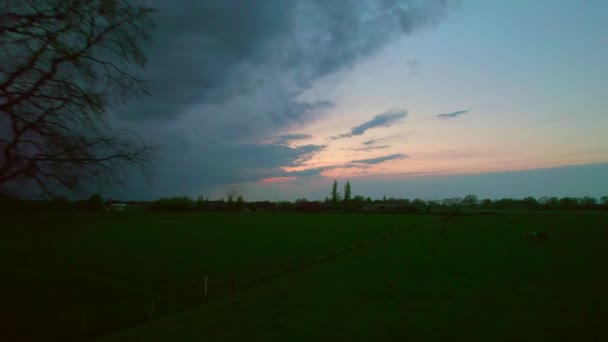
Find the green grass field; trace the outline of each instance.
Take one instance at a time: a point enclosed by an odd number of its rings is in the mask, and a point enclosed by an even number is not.
[[[6,218],[12,224],[2,227],[0,246],[0,268],[3,318],[0,329],[9,339],[75,340],[115,326],[116,321],[125,323],[120,330],[102,338],[109,340],[202,340],[206,341],[277,340],[325,341],[346,340],[456,340],[503,341],[608,340],[608,213],[551,213],[533,213],[453,217],[448,223],[446,236],[440,236],[440,217],[417,215],[310,215],[257,213],[241,214],[139,213],[98,216]],[[373,243],[316,263],[304,263],[330,251],[404,227],[412,228]],[[200,298],[200,284],[205,274],[209,275],[209,301],[183,309]],[[548,241],[531,241],[523,238],[523,231],[542,230],[549,234]],[[234,275],[244,285],[231,294],[231,280]],[[154,300],[156,306],[153,320],[145,320]],[[270,279],[263,276],[274,269]]]
[[[208,213],[147,213],[143,212],[72,216],[59,215],[11,216],[3,218],[10,224],[3,225],[0,242],[0,270],[3,280],[0,285],[4,305],[1,331],[13,338],[47,336],[66,339],[100,333],[135,324],[148,317],[154,301],[156,316],[184,309],[201,301],[204,275],[208,275],[208,295],[210,300],[232,291],[232,280],[235,276],[239,287],[261,278],[276,277],[278,273],[331,251],[392,230],[427,220],[423,217],[310,215],[263,213],[224,214]]]

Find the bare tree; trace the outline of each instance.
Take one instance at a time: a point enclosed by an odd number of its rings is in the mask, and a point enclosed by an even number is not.
[[[106,114],[108,105],[125,103],[127,99],[147,93],[145,83],[133,74],[134,67],[143,67],[146,61],[141,45],[148,42],[154,9],[125,0],[0,0],[0,189],[12,182],[21,183],[32,182],[50,195],[61,189],[73,189],[90,180],[103,181],[119,181],[119,173],[128,165],[143,166],[150,156],[151,148],[116,135],[111,129]]]

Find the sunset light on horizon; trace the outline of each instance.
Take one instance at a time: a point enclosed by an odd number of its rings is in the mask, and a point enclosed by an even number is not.
[[[550,169],[608,163],[608,150],[605,81],[608,77],[608,26],[604,20],[608,7],[603,1],[515,1],[507,3],[467,0],[417,2],[401,8],[379,1],[349,8],[293,0],[249,13],[251,22],[233,26],[217,22],[211,32],[194,20],[175,21],[176,16],[190,17],[175,6],[159,2],[161,17],[157,31],[189,39],[185,31],[226,41],[227,46],[194,39],[188,42],[189,63],[165,51],[177,51],[186,44],[174,39],[170,48],[150,50],[150,79],[161,82],[152,88],[153,100],[142,99],[116,114],[118,125],[143,137],[153,137],[162,147],[150,187],[137,178],[127,183],[129,188],[117,190],[116,195],[145,199],[162,195],[183,195],[221,197],[236,192],[249,199],[313,197],[319,199],[327,195],[327,185],[335,179],[352,179],[354,188],[370,188],[369,196],[382,197],[384,192],[362,183],[391,182],[405,195],[442,197],[450,187],[423,189],[410,185],[425,178]],[[530,181],[521,177],[509,187],[525,193]],[[606,181],[595,179],[597,194],[608,191]],[[553,183],[545,192],[566,193],[559,183]],[[167,63],[179,62],[175,73],[163,72]],[[265,24],[265,29],[247,25],[257,21]],[[249,49],[246,55],[235,55],[239,49]],[[563,182],[583,180],[577,177]]]

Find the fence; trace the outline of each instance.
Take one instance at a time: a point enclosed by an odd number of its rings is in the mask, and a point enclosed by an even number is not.
[[[316,264],[326,262],[343,254],[379,243],[418,226],[412,226],[391,231],[377,236],[352,243],[348,246],[337,248],[317,256],[275,268],[260,269],[250,272],[215,278],[212,274],[207,274],[182,286],[151,295],[128,298],[129,303],[128,307],[122,306],[118,311],[113,307],[108,306],[107,310],[100,308],[80,308],[67,313],[60,317],[52,325],[58,324],[56,328],[61,340],[89,340],[130,328],[163,317],[193,309],[206,303],[228,297],[246,289],[262,284],[282,275],[309,267]]]

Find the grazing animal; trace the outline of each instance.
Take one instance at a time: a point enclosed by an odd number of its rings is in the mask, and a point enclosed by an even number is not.
[[[533,231],[531,232],[525,232],[524,236],[527,238],[531,239],[535,239],[544,240],[548,238],[548,236],[546,233],[542,232]]]

